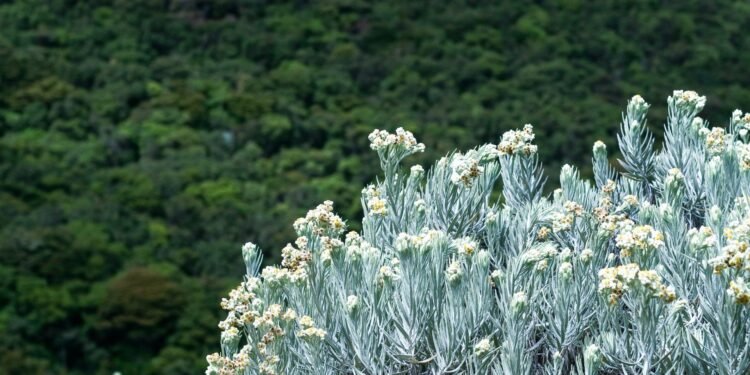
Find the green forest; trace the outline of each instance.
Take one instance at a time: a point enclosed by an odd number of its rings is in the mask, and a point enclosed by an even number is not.
[[[425,153],[411,158],[409,163],[424,163],[454,149],[498,141],[503,131],[533,123],[550,180],[565,162],[590,166],[591,145],[600,138],[613,147],[621,109],[634,93],[653,103],[649,118],[666,118],[665,97],[675,89],[693,89],[712,98],[703,114],[713,125],[725,125],[734,106],[750,106],[750,3],[742,1],[595,1],[574,0],[511,2],[483,1],[416,1],[107,0],[0,1],[0,374],[196,374],[205,370],[205,355],[219,349],[220,299],[245,273],[239,248],[249,240],[264,248],[267,263],[278,262],[281,247],[293,239],[292,220],[324,200],[335,200],[337,213],[354,223],[361,217],[360,190],[376,174],[378,160],[366,137],[374,129],[408,128],[428,147]],[[662,123],[650,124],[657,133]]]

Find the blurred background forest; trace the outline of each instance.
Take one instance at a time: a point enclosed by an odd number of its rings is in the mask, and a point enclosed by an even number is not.
[[[324,1],[190,0],[0,0],[0,374],[201,374],[206,354],[219,349],[219,300],[242,276],[241,244],[251,240],[262,245],[270,263],[278,260],[280,247],[292,240],[291,221],[319,202],[332,198],[341,216],[355,223],[361,214],[358,192],[378,172],[375,154],[368,149],[367,134],[376,128],[406,127],[427,145],[427,152],[409,161],[423,164],[451,150],[498,140],[503,132],[530,122],[536,127],[540,153],[553,180],[563,162],[577,163],[587,173],[593,141],[601,138],[613,149],[620,111],[630,96],[639,93],[654,105],[649,117],[657,130],[665,117],[665,98],[674,89],[694,89],[710,98],[704,116],[716,125],[725,125],[734,107],[750,108],[750,4],[745,1],[644,1],[640,2],[567,0],[524,2],[468,1],[443,2],[330,0]]]

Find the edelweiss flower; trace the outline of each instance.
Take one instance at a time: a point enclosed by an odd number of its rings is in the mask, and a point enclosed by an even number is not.
[[[738,135],[747,141],[746,137],[750,131],[750,113],[746,113],[743,115],[741,110],[735,110],[732,115],[732,124],[737,130]]]
[[[594,344],[590,344],[585,348],[584,353],[584,361],[587,363],[598,363],[601,359],[601,355],[600,350],[598,346]]]
[[[527,304],[527,297],[525,292],[521,291],[515,293],[512,297],[510,305],[511,309],[514,313],[518,313],[524,310]]]
[[[499,215],[498,214],[495,210],[491,210],[487,212],[485,219],[486,223],[490,224],[491,223],[496,223],[498,219]]]
[[[546,242],[533,247],[521,255],[521,260],[524,264],[533,265],[538,270],[544,270],[547,266],[547,259],[554,258],[558,254],[557,247],[551,242]]]
[[[718,155],[723,153],[726,149],[729,143],[730,139],[723,128],[717,127],[713,127],[709,133],[706,129],[705,140],[706,148],[710,155]]]
[[[485,338],[481,340],[474,346],[474,354],[478,357],[479,357],[483,356],[491,351],[494,347],[494,345],[490,338]]]
[[[671,168],[667,173],[664,183],[667,188],[673,189],[680,185],[684,182],[684,176],[680,169],[676,168]]]
[[[248,242],[243,245],[242,249],[242,253],[243,259],[247,262],[251,260],[257,254],[258,248],[255,244],[251,242]]]
[[[552,221],[552,229],[554,233],[557,233],[565,231],[570,230],[575,220],[575,216],[572,214],[558,213],[553,214]]]
[[[735,303],[745,305],[750,303],[750,290],[747,285],[743,278],[738,278],[735,280],[731,281],[728,290],[727,288],[727,293]]]
[[[380,269],[378,273],[378,281],[380,285],[386,282],[398,280],[400,277],[398,273],[395,269],[387,265],[383,265]]]
[[[499,269],[493,270],[490,276],[491,280],[497,285],[501,282],[504,275],[503,271]]]
[[[477,242],[472,239],[468,237],[463,237],[454,240],[453,243],[457,250],[457,253],[464,256],[471,256],[477,251],[479,247]]]
[[[374,130],[368,137],[371,143],[370,145],[371,149],[378,151],[384,150],[390,147],[394,147],[409,153],[423,152],[425,147],[423,143],[418,143],[416,139],[412,133],[399,127],[394,134],[392,134],[384,130]]]
[[[239,342],[241,337],[239,330],[235,327],[231,327],[221,333],[221,342],[222,346],[231,348],[236,346]]]
[[[386,201],[383,199],[377,197],[373,197],[373,198],[367,201],[369,211],[369,215],[387,216],[388,211],[386,205]]]
[[[321,235],[327,231],[334,236],[340,235],[345,229],[345,225],[342,219],[337,215],[333,213],[333,201],[325,201],[323,204],[319,205],[314,209],[309,211],[304,218],[300,218],[295,221],[293,225],[296,232],[301,235],[307,230],[309,230],[316,234]]]
[[[593,150],[594,155],[602,155],[606,156],[606,145],[603,141],[598,140],[594,143],[593,147],[592,152]]]
[[[744,144],[740,143],[736,145],[737,149],[737,153],[740,170],[745,171],[750,170],[750,144]]]
[[[463,275],[463,271],[461,265],[461,263],[457,260],[453,260],[447,268],[445,272],[447,280],[452,284],[460,280],[461,276]]]
[[[647,297],[657,297],[668,303],[673,301],[676,297],[674,289],[666,286],[662,284],[661,278],[655,271],[649,270],[641,270],[638,265],[634,263],[615,267],[604,268],[599,271],[599,292],[603,294],[607,297],[610,304],[615,304],[620,299],[622,295],[633,287],[637,287],[641,290],[645,291]]]
[[[530,143],[536,138],[533,131],[533,126],[529,124],[525,124],[522,130],[511,130],[504,133],[501,141],[498,145],[497,148],[501,156],[506,155],[513,155],[517,154],[532,155],[537,152],[537,146]]]
[[[580,261],[585,264],[589,262],[593,256],[594,255],[592,250],[588,248],[585,249],[580,252],[579,257]]]
[[[702,226],[699,229],[693,228],[690,229],[687,234],[688,236],[690,249],[694,252],[703,252],[715,246],[716,242],[716,238],[713,233],[710,227]]]
[[[451,162],[450,167],[452,171],[450,178],[452,183],[457,185],[461,185],[465,187],[471,187],[475,179],[479,177],[484,172],[484,167],[480,166],[478,156],[476,153],[468,153],[465,155],[459,153],[454,155]]]
[[[558,270],[560,277],[564,280],[570,279],[571,275],[572,277],[573,269],[572,264],[569,262],[564,262],[562,263],[561,263]]]
[[[620,255],[623,257],[628,257],[635,253],[648,254],[664,246],[663,234],[652,227],[648,225],[643,225],[622,229],[615,240],[617,247],[621,250]]]
[[[326,337],[327,332],[321,329],[313,327],[309,327],[311,328],[306,328],[301,330],[297,332],[297,336],[303,339],[312,340],[321,340]]]
[[[626,211],[628,211],[636,208],[639,206],[639,202],[638,198],[634,195],[628,195],[624,196],[621,203],[616,209],[617,212]]]
[[[546,240],[551,232],[550,228],[545,226],[544,226],[540,228],[539,229],[537,233],[537,239],[542,241]]]
[[[351,313],[355,311],[359,308],[359,299],[357,296],[353,295],[349,295],[347,298],[346,305],[347,312]]]
[[[689,109],[693,109],[696,111],[700,111],[704,108],[706,101],[706,96],[700,96],[697,92],[688,90],[687,91],[679,90],[675,90],[672,95],[669,99],[674,102],[679,107]]]
[[[424,175],[424,170],[422,166],[420,165],[415,165],[410,168],[411,176],[418,177],[422,177],[420,176]]]
[[[632,112],[636,114],[641,114],[647,110],[651,106],[639,95],[635,95],[628,101],[628,112]]]

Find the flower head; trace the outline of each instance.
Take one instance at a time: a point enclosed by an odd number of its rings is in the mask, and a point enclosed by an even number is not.
[[[355,311],[359,308],[360,303],[358,297],[354,295],[349,295],[347,298],[346,304],[346,308],[349,313],[351,313]]]
[[[485,338],[481,340],[474,346],[474,353],[477,357],[481,357],[488,353],[494,348],[494,344],[490,338]]]
[[[378,151],[385,150],[389,148],[395,148],[403,150],[409,153],[423,152],[425,147],[424,144],[418,142],[412,133],[400,127],[393,134],[383,130],[374,130],[368,137],[371,143],[370,145],[371,149]]]
[[[511,130],[504,133],[501,141],[498,145],[497,148],[501,156],[506,155],[514,155],[518,154],[525,155],[534,155],[537,151],[537,146],[531,143],[535,137],[532,124],[525,124],[522,130]]]
[[[454,284],[460,280],[463,273],[461,262],[457,260],[453,260],[448,266],[445,272],[446,278],[450,284]]]
[[[646,297],[657,297],[668,303],[673,301],[676,297],[674,289],[663,284],[660,276],[654,270],[641,270],[639,266],[633,262],[629,264],[615,267],[604,268],[599,271],[599,292],[603,294],[608,300],[610,304],[616,304],[625,292],[632,289],[636,289],[644,291]]]
[[[510,305],[511,309],[514,313],[518,313],[524,310],[527,304],[527,296],[525,292],[521,291],[515,293],[512,297]]]
[[[453,184],[465,187],[471,187],[473,184],[475,179],[479,177],[484,171],[484,167],[480,166],[480,162],[477,153],[472,153],[462,154],[458,153],[453,156],[450,166],[452,172],[450,178]]]
[[[663,234],[649,225],[642,225],[623,228],[616,237],[615,241],[618,248],[620,248],[620,255],[624,257],[628,257],[635,253],[645,254],[647,255],[664,246]]]
[[[706,96],[700,96],[697,92],[689,90],[684,91],[682,90],[675,90],[670,98],[669,97],[670,101],[674,102],[677,107],[690,110],[693,110],[697,112],[701,111],[704,107],[706,102]]]

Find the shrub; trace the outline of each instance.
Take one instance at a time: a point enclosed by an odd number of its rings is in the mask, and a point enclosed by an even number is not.
[[[610,166],[605,145],[598,141],[593,148],[594,183],[583,181],[573,166],[562,167],[559,187],[549,198],[543,194],[545,179],[537,154],[532,125],[505,133],[498,145],[489,144],[443,157],[427,173],[418,165],[406,172],[400,164],[404,158],[425,148],[410,133],[398,128],[395,134],[377,130],[370,135],[371,146],[379,155],[384,177],[362,191],[363,219],[361,233],[351,232],[327,201],[293,223],[299,238],[282,250],[282,266],[260,269],[261,253],[254,244],[246,244],[242,250],[248,277],[220,303],[229,315],[220,323],[222,352],[209,355],[207,374],[312,373],[318,374],[453,373],[553,374],[638,373],[695,373],[746,374],[750,369],[750,331],[747,326],[750,282],[745,280],[750,269],[750,144],[750,115],[734,111],[728,128],[711,128],[698,116],[706,100],[693,91],[676,91],[669,98],[663,148],[654,152],[654,138],[644,122],[649,105],[638,95],[629,100],[619,131],[620,170]],[[502,200],[494,202],[493,189],[500,179]]]

